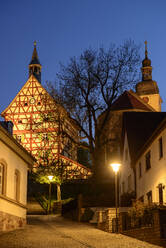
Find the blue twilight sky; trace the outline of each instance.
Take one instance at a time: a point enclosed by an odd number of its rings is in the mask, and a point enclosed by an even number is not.
[[[166,111],[166,0],[73,0],[0,0],[0,112],[5,109],[21,88],[28,79],[28,65],[32,56],[33,46],[33,41],[37,40],[37,47],[40,61],[42,65],[42,83],[44,84],[46,80],[54,82],[56,74],[59,69],[59,62],[67,63],[68,59],[72,56],[77,56],[85,49],[91,47],[97,48],[102,45],[108,49],[110,43],[115,43],[119,44],[129,38],[133,39],[136,43],[141,44],[141,48],[142,60],[144,57],[144,41],[148,40],[148,48],[149,56],[152,61],[153,71],[153,80],[157,81],[163,101],[162,111]]]

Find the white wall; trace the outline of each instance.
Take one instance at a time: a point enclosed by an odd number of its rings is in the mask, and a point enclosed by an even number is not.
[[[165,185],[165,188],[166,186],[166,130],[163,130],[156,138],[153,142],[146,150],[137,162],[136,165],[136,171],[137,191],[137,196],[138,200],[141,196],[144,196],[145,203],[147,201],[147,197],[146,194],[150,191],[152,190],[152,201],[155,202],[159,202],[159,195],[157,186],[161,183]],[[145,157],[146,153],[150,150],[151,152],[151,167],[150,169],[146,171]],[[159,145],[158,141],[161,136],[162,136],[163,144],[163,156],[160,160],[159,158]],[[142,176],[143,177],[139,178],[139,172],[138,174],[139,166],[139,162],[141,162],[142,166]],[[163,199],[166,204],[166,188],[163,191]]]
[[[129,150],[127,137],[127,133],[126,135],[125,133],[124,146],[122,161],[122,165],[120,169],[120,177],[119,181],[120,185],[120,195],[122,195],[123,194],[122,189],[122,184],[124,181],[125,185],[125,193],[130,193],[135,190],[134,178],[134,174],[133,170],[131,166],[131,160]],[[128,186],[128,176],[131,175],[131,188],[129,191]],[[127,150],[127,154],[126,153]],[[127,155],[127,157],[125,156]]]
[[[8,198],[16,202],[15,200],[14,191],[14,180],[15,170],[17,169],[20,173],[20,195],[18,203],[22,204],[26,207],[27,199],[27,165],[23,159],[18,156],[15,152],[0,140],[0,162],[1,162],[6,165],[7,169],[6,180],[6,190],[4,197]],[[1,211],[14,215],[21,217],[24,216],[25,219],[25,216],[26,210],[20,206],[15,204],[0,197],[0,211]]]
[[[148,100],[148,104],[154,108],[157,112],[161,112],[161,106],[162,100],[159,94],[152,94],[150,95],[140,95],[140,98],[148,97],[149,101]]]
[[[5,213],[13,215],[19,217],[26,219],[26,209],[14,204],[6,199],[4,199],[0,198],[0,211],[1,211]]]

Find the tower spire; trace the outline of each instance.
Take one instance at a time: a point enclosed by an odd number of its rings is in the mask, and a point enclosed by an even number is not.
[[[142,69],[141,67],[142,75],[142,81],[152,80],[152,73],[151,60],[149,59],[148,58],[147,42],[148,41],[145,41],[145,58],[142,62]]]
[[[142,65],[141,69],[142,73],[142,81],[137,83],[136,86],[136,92],[144,101],[150,105],[157,111],[161,111],[161,106],[162,100],[159,94],[159,89],[156,81],[152,80],[152,70],[151,61],[148,57],[147,41],[145,41],[145,57],[143,61],[142,60]]]
[[[145,43],[145,57],[147,60],[148,56],[147,45],[147,41],[143,42]]]
[[[37,42],[35,40],[34,43],[34,47],[33,51],[32,58],[29,65],[29,78],[32,75],[34,75],[39,82],[41,83],[41,69],[42,67],[39,60],[37,51],[36,46]]]

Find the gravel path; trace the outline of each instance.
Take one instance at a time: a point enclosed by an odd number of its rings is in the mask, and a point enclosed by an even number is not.
[[[25,228],[10,232],[6,233],[0,234],[0,248],[159,248],[159,246],[152,245],[148,243],[144,242],[119,234],[112,234],[101,231],[97,229],[90,225],[86,225],[81,223],[72,222],[59,217],[53,220],[48,221],[41,219],[34,218],[29,220],[29,224]]]

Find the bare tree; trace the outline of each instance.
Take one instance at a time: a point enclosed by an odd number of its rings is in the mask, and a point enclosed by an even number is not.
[[[73,119],[75,119],[81,131],[81,136],[87,140],[89,144],[89,149],[92,160],[92,166],[94,169],[94,173],[97,174],[100,166],[100,153],[102,145],[102,140],[101,138],[102,132],[108,120],[112,104],[117,97],[125,90],[130,89],[134,86],[138,79],[138,66],[140,62],[139,47],[133,41],[127,40],[119,47],[112,45],[108,51],[101,47],[98,51],[92,49],[88,49],[83,52],[79,58],[71,58],[67,66],[61,64],[61,69],[57,76],[57,81],[55,85],[49,83],[48,86],[49,91],[56,100],[57,98],[70,114]],[[99,117],[104,111],[104,114],[99,122]]]

